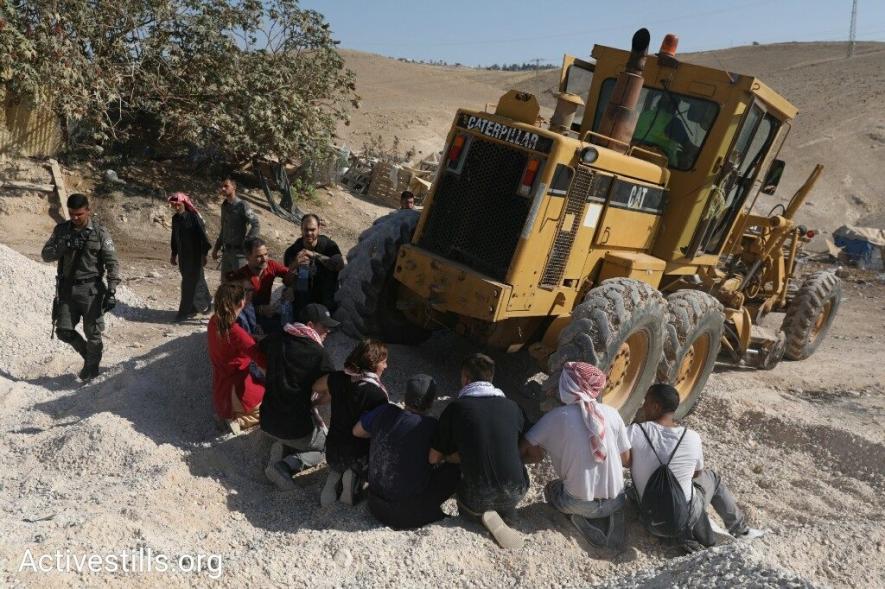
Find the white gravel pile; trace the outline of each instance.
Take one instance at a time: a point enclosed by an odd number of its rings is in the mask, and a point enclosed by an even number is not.
[[[55,338],[50,340],[51,324],[51,307],[55,289],[56,265],[36,262],[0,243],[0,306],[5,312],[4,320],[0,324],[0,341],[5,342],[0,348],[0,373],[15,378],[30,378],[54,372],[54,364],[77,358],[75,352],[71,357],[71,347]],[[144,306],[143,301],[126,287],[122,286],[117,290],[118,307],[105,316],[106,334],[114,330],[122,318],[134,318]]]
[[[632,573],[624,577],[615,577],[598,586],[603,587],[623,589],[646,588],[669,588],[673,587],[698,589],[743,587],[766,588],[802,588],[815,587],[812,583],[793,573],[768,566],[762,562],[753,546],[744,542],[734,542],[727,545],[716,547],[691,555],[670,560],[666,564],[643,571]]]

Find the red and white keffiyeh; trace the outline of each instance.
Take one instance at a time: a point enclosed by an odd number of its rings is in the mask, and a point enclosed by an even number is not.
[[[187,194],[182,192],[176,192],[167,198],[167,202],[174,204],[180,204],[184,205],[185,209],[200,216],[194,205]]]
[[[297,323],[287,323],[283,328],[286,333],[297,337],[301,337],[313,340],[322,347],[323,345],[323,340],[317,331],[313,328],[304,324],[295,322]]]
[[[579,404],[583,419],[590,433],[590,442],[596,462],[604,462],[606,458],[605,444],[606,424],[605,417],[596,399],[605,387],[607,380],[606,375],[596,367],[588,363],[580,362],[566,362],[563,367],[559,381],[559,392],[560,400],[565,404]]]

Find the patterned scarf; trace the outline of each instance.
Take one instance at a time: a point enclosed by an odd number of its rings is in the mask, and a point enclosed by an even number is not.
[[[182,192],[176,192],[167,198],[167,202],[174,204],[180,204],[184,205],[185,209],[195,214],[202,219],[201,215],[199,213],[190,199],[188,195]]]
[[[313,340],[322,347],[323,345],[323,341],[319,334],[310,326],[298,322],[286,324],[283,328],[286,333],[297,337],[301,337]]]
[[[389,395],[387,389],[381,381],[379,376],[375,373],[370,371],[365,371],[359,372],[346,367],[344,369],[344,373],[351,377],[352,382],[356,383],[365,382],[373,385],[381,389],[389,399]]]
[[[605,444],[606,424],[604,415],[596,399],[604,388],[607,381],[606,375],[600,370],[591,364],[580,362],[566,362],[563,367],[559,381],[559,392],[560,400],[565,404],[579,404],[583,419],[590,433],[590,443],[596,461],[601,463],[606,460]]]
[[[484,397],[505,397],[504,393],[490,382],[486,381],[475,381],[468,384],[461,389],[458,394],[458,398],[467,398],[471,397],[475,398]]]

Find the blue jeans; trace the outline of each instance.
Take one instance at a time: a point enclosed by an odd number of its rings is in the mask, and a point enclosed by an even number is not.
[[[544,495],[547,502],[561,513],[577,515],[590,519],[597,519],[606,518],[616,511],[623,508],[625,504],[626,497],[623,491],[616,497],[608,499],[582,500],[573,497],[565,490],[563,481],[559,479],[548,482],[544,490]]]

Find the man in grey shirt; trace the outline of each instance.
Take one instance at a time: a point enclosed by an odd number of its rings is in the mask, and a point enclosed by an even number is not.
[[[221,251],[221,277],[223,282],[227,273],[238,269],[247,263],[245,254],[244,245],[245,240],[259,236],[260,226],[258,218],[246,202],[238,198],[236,194],[236,183],[232,178],[227,178],[222,181],[219,189],[220,193],[225,199],[221,206],[221,221],[220,232],[212,251],[213,260],[217,260]]]

